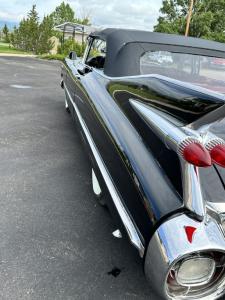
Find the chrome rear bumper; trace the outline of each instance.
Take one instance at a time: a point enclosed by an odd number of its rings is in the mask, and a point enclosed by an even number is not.
[[[203,222],[195,221],[184,214],[175,217],[162,224],[155,233],[150,242],[147,250],[145,262],[145,272],[147,278],[155,292],[164,299],[197,299],[202,300],[217,299],[223,295],[225,287],[225,270],[223,266],[221,268],[222,272],[220,278],[214,283],[203,290],[196,287],[195,292],[191,287],[188,291],[186,288],[185,294],[181,294],[171,293],[168,281],[169,275],[174,266],[185,258],[194,255],[200,255],[200,253],[209,254],[221,254],[221,256],[225,257],[225,239],[222,231],[220,227],[213,218],[207,215]],[[196,228],[191,239],[188,237],[185,228],[188,226]]]

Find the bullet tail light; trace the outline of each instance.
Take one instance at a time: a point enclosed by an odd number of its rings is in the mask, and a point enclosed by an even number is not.
[[[188,137],[182,141],[179,145],[178,148],[178,152],[181,157],[186,161],[191,164],[198,167],[208,167],[212,165],[212,160],[210,154],[200,141],[194,137]]]
[[[214,163],[220,166],[225,168],[225,142],[223,139],[217,138],[213,138],[215,139],[211,139],[205,146],[208,151],[209,152],[213,163]]]

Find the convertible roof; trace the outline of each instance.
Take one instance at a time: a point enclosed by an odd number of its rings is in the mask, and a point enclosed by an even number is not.
[[[144,52],[154,50],[166,50],[176,52],[180,52],[201,55],[213,56],[225,58],[225,44],[196,38],[180,36],[180,35],[167,34],[144,31],[137,30],[121,29],[109,28],[103,30],[94,32],[89,35],[92,37],[99,38],[105,40],[107,44],[107,53],[104,71],[106,75],[113,76],[117,76],[136,75],[140,74],[140,62],[139,64],[140,57]]]
[[[132,42],[145,43],[145,42],[154,43],[182,46],[191,47],[221,51],[225,52],[225,44],[198,38],[188,37],[183,36],[179,35],[159,33],[155,32],[135,30],[125,29],[121,29],[110,28],[92,33],[91,36],[98,37],[107,41],[107,42],[111,42],[116,44],[121,47],[125,44]]]

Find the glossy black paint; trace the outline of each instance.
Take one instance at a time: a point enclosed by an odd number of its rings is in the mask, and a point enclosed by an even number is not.
[[[224,98],[217,93],[212,92],[190,84],[185,84],[180,81],[174,80],[167,77],[156,75],[150,75],[148,76],[142,76],[127,80],[117,80],[110,82],[108,89],[111,94],[117,101],[119,105],[126,107],[130,98],[136,99],[159,110],[164,112],[173,117],[176,122],[179,120],[181,126],[194,122],[206,114],[222,106],[225,102]]]
[[[71,66],[71,61],[66,60],[63,73],[65,78],[65,83],[77,106],[91,134],[109,172],[122,198],[127,209],[145,242],[148,243],[154,226],[162,217],[177,209],[182,208],[182,200],[163,169],[148,148],[140,135],[123,111],[113,99],[108,91],[109,80],[94,70],[86,75],[78,75],[77,68],[81,67],[75,63]],[[74,115],[73,109],[70,102],[70,109]]]
[[[167,81],[163,78],[148,77],[130,78],[125,80],[121,78],[115,79],[107,77],[102,73],[94,69],[85,73],[79,70],[84,70],[85,66],[81,61],[66,59],[62,68],[62,74],[65,85],[78,108],[89,130],[97,148],[114,183],[123,200],[125,206],[143,240],[143,244],[147,245],[155,229],[162,220],[175,212],[183,210],[182,188],[180,164],[177,154],[167,149],[164,144],[155,135],[148,126],[132,108],[129,102],[131,98],[136,99],[167,113],[168,118],[178,126],[193,122],[197,119],[204,119],[204,115],[222,106],[225,101],[213,93],[209,94],[204,93],[201,88],[195,88],[178,85],[176,81]],[[211,168],[206,171],[202,170],[200,174],[203,180],[204,191],[206,199],[213,197],[212,202],[220,199],[224,192],[224,186],[215,168]],[[88,151],[90,158],[103,186],[107,189],[91,151]],[[111,199],[109,197],[108,204],[111,211],[119,222],[120,219]],[[68,102],[72,115],[76,121],[76,114],[67,94]],[[85,145],[89,147],[82,129],[78,127]],[[217,196],[213,192],[214,188],[218,191]]]
[[[224,99],[215,93],[205,92],[205,90],[189,84],[185,85],[184,83],[161,76],[154,75],[146,77],[139,77],[127,79],[113,80],[109,83],[107,88],[112,97],[121,108],[142,137],[144,142],[153,154],[176,190],[182,197],[182,186],[180,164],[177,154],[169,150],[161,140],[155,135],[144,121],[132,108],[129,102],[129,99],[135,99],[152,107],[156,108],[159,112],[161,111],[166,114],[169,120],[179,126],[186,125],[195,121],[214,110],[224,105]]]

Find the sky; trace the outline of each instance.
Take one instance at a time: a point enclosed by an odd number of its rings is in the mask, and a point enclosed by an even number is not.
[[[65,0],[65,2],[70,4],[78,17],[82,17],[86,13],[90,14],[93,26],[108,27],[122,27],[152,30],[156,22],[159,15],[159,10],[163,0],[88,0]],[[37,9],[41,18],[45,15],[50,13],[54,10],[56,6],[60,4],[63,0],[37,0],[33,1],[25,0],[0,0],[0,22],[17,23],[24,17],[31,8],[33,4],[37,4]]]

